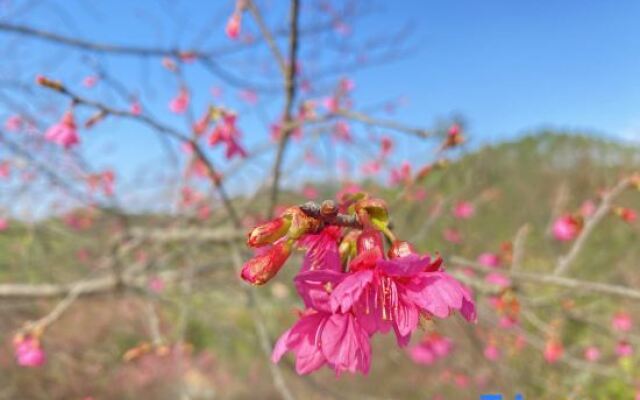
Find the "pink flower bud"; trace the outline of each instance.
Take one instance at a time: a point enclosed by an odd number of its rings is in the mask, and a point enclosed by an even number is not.
[[[37,339],[30,336],[23,336],[19,335],[13,340],[14,352],[18,365],[25,367],[38,367],[42,365],[46,362],[46,356],[40,345],[39,341]]]
[[[50,127],[45,133],[45,139],[61,146],[65,149],[69,149],[79,143],[79,138],[72,110],[70,110],[65,113],[60,121],[56,124]]]
[[[597,347],[593,346],[590,346],[585,349],[584,356],[587,361],[591,362],[595,362],[599,360],[600,356],[600,351]]]
[[[238,39],[240,34],[241,26],[241,13],[234,11],[230,17],[227,23],[225,30],[226,35],[231,39]]]
[[[248,235],[247,244],[251,247],[260,247],[274,242],[279,239],[287,233],[291,224],[291,218],[278,217],[266,223],[260,225],[251,230]]]
[[[456,218],[463,219],[468,219],[472,217],[475,213],[475,208],[473,204],[469,202],[460,202],[455,205],[453,213]]]
[[[552,232],[555,238],[559,241],[570,241],[576,238],[580,231],[581,231],[582,225],[581,219],[578,219],[570,215],[564,215],[556,220],[553,225]]]
[[[551,364],[555,363],[563,356],[564,350],[562,343],[555,339],[551,339],[546,342],[544,350],[544,357],[547,362]]]
[[[276,275],[282,267],[290,255],[292,248],[291,242],[283,240],[275,243],[268,251],[251,259],[244,264],[241,273],[241,278],[252,285],[261,285],[266,283]]]

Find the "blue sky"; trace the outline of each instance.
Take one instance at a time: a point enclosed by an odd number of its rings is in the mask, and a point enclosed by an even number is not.
[[[557,0],[515,1],[511,0],[491,1],[463,0],[455,1],[376,1],[371,14],[353,23],[350,39],[389,35],[408,23],[413,29],[407,40],[413,51],[393,61],[348,75],[356,81],[355,108],[363,108],[401,97],[406,100],[392,117],[410,125],[431,127],[437,119],[461,113],[469,123],[469,133],[473,146],[508,139],[544,127],[582,131],[632,140],[640,136],[640,45],[639,2],[634,0],[600,1]],[[31,2],[24,0],[4,0],[0,6],[0,19],[94,41],[119,44],[216,48],[231,44],[222,31],[232,7],[233,1],[170,1],[158,0],[91,2],[80,0]],[[176,93],[178,82],[160,67],[157,59],[138,60],[124,57],[98,56],[4,34],[0,36],[5,62],[0,67],[1,79],[15,78],[30,84],[36,73],[44,72],[62,80],[86,96],[124,106],[123,101],[102,85],[89,90],[80,85],[82,78],[92,72],[87,59],[98,62],[131,91],[141,94],[145,108],[172,125],[186,130],[185,119],[168,114],[167,103]],[[152,174],[163,173],[167,160],[155,136],[139,124],[110,120],[83,134],[83,153],[99,167],[114,166],[130,182],[141,180],[152,182]],[[223,103],[241,111],[241,124],[248,148],[255,148],[268,141],[268,125],[280,113],[281,97],[261,93],[258,107],[248,107],[237,99],[238,90],[205,72],[200,66],[185,66],[185,74],[194,94],[193,103],[197,115],[211,99],[210,87],[221,86],[224,90]],[[229,72],[241,78],[278,87],[281,83],[265,49],[220,59]],[[314,54],[310,69],[352,55],[339,54],[329,47],[339,47],[345,38],[334,34],[329,40],[302,44],[302,55]],[[235,189],[241,190],[258,176],[264,176],[271,159],[268,155],[255,161],[240,174]],[[267,22],[275,25],[286,22],[285,1],[265,0],[258,3],[267,11]],[[426,145],[400,137],[396,160],[421,158]],[[66,104],[57,96],[37,91],[37,95],[59,109],[44,117],[53,122]],[[323,173],[305,169],[303,176],[289,180],[321,178]],[[332,157],[350,156],[355,164],[359,159],[351,150]],[[329,87],[338,79],[338,74],[318,85]],[[312,23],[307,12],[303,7],[303,22]],[[217,162],[224,163],[220,154],[214,151]],[[8,114],[0,104],[0,117]],[[297,153],[289,152],[289,164]],[[255,30],[249,20],[246,30]],[[150,174],[149,166],[157,166]]]

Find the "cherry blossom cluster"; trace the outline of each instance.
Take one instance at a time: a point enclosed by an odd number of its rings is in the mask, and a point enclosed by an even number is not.
[[[255,285],[265,284],[279,272],[295,248],[305,250],[302,265],[294,280],[295,287],[304,304],[298,321],[278,339],[271,359],[277,363],[288,350],[295,355],[297,373],[308,374],[326,365],[338,375],[345,371],[367,373],[371,363],[371,339],[374,334],[393,331],[399,346],[405,347],[422,320],[447,317],[457,310],[469,321],[476,322],[475,305],[470,290],[444,271],[442,258],[419,254],[409,242],[398,240],[390,229],[387,208],[383,201],[360,193],[340,202],[339,207],[329,201],[318,206],[313,203],[287,209],[278,217],[254,228],[248,235],[248,245],[256,249],[256,255],[244,264],[240,275],[244,280]]]

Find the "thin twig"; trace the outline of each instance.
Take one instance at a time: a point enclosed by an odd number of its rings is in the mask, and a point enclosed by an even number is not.
[[[284,86],[285,94],[285,103],[283,117],[283,126],[274,163],[272,172],[273,180],[269,207],[268,216],[272,216],[274,209],[277,204],[280,187],[281,170],[286,150],[291,134],[295,130],[290,125],[292,118],[292,112],[296,94],[297,78],[296,80],[297,68],[298,34],[299,4],[299,0],[291,0],[290,13],[289,61],[287,65],[281,65],[285,78]],[[263,26],[264,22],[261,19],[260,15],[252,1],[249,1],[251,10],[267,38],[267,42],[271,44],[273,40],[269,40],[268,31]],[[274,42],[274,54],[280,63],[284,63],[282,56],[277,49]]]

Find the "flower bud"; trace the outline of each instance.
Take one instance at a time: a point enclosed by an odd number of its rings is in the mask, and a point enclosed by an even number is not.
[[[360,232],[354,230],[350,230],[344,237],[340,243],[338,249],[342,263],[344,266],[349,259],[353,259],[356,255],[356,242]]]
[[[368,198],[358,200],[354,207],[354,208],[360,222],[364,225],[370,223],[378,229],[382,230],[386,229],[389,221],[389,218],[386,204],[382,199]]]
[[[636,221],[637,217],[637,214],[635,210],[629,208],[623,207],[617,207],[615,208],[614,209],[614,213],[618,216],[624,221],[628,223],[632,223]]]
[[[413,245],[406,241],[401,241],[397,240],[399,241],[394,241],[389,249],[387,254],[390,259],[393,259],[408,256],[412,254],[416,254],[415,247],[414,249]]]
[[[296,240],[308,233],[315,233],[321,228],[322,222],[317,219],[310,216],[305,213],[298,207],[290,207],[281,215],[285,218],[289,218],[291,222],[288,233],[290,239]]]
[[[283,240],[276,243],[265,253],[251,259],[244,264],[241,273],[241,278],[252,285],[262,285],[274,277],[282,267],[290,255],[292,248],[292,241],[288,240]]]
[[[38,75],[36,78],[36,82],[40,85],[57,91],[62,91],[63,87],[62,83],[58,81],[52,80],[42,75]]]
[[[249,232],[247,242],[248,246],[253,247],[260,247],[274,242],[286,234],[291,224],[291,218],[278,217],[268,222],[258,226]]]

